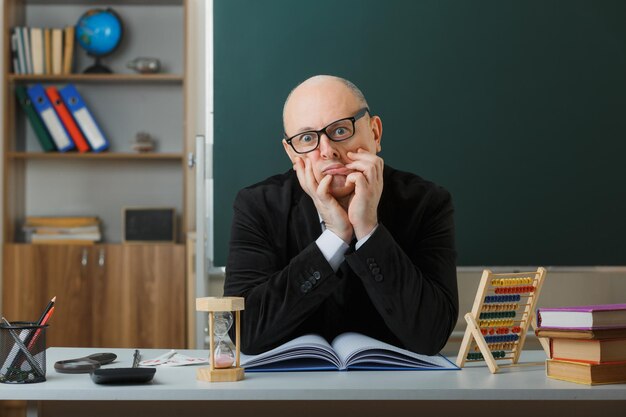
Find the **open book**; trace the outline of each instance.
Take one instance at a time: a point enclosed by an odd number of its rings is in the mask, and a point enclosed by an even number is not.
[[[249,372],[346,370],[350,369],[373,370],[458,370],[458,367],[441,355],[430,356],[418,354],[399,348],[364,335],[352,332],[340,334],[329,344],[322,336],[311,334],[298,337],[278,347],[264,353],[252,356],[241,354],[241,366]]]

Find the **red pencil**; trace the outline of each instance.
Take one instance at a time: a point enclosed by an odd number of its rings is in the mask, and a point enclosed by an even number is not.
[[[40,328],[35,331],[35,332],[33,336],[29,342],[27,346],[28,350],[31,351],[31,349],[35,344],[38,338],[40,333],[43,330]],[[47,313],[39,325],[43,325],[42,326],[47,324],[54,311],[55,307],[54,308],[54,304],[48,311]]]

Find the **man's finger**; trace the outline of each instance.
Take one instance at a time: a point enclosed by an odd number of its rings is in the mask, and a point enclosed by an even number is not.
[[[302,159],[298,157],[296,157],[294,161],[294,163],[293,167],[296,172],[298,180],[301,186],[307,193],[309,192],[307,183],[304,163]]]
[[[316,192],[319,185],[316,180],[314,175],[311,161],[307,158],[305,161],[305,170],[304,168],[305,175],[305,179],[310,191],[314,193]]]
[[[324,200],[330,195],[329,190],[330,185],[333,179],[332,175],[326,175],[319,183],[319,185],[317,189],[317,194],[320,199],[324,199]]]

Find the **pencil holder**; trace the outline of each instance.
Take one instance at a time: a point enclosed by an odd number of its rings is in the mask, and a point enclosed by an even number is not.
[[[46,380],[45,374],[46,370],[46,347],[45,338],[47,325],[39,325],[35,323],[27,322],[15,322],[10,325],[4,323],[0,324],[0,382],[7,383],[31,383],[42,382]]]

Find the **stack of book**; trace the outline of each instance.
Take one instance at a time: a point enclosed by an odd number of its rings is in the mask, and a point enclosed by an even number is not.
[[[74,56],[75,32],[75,26],[67,26],[63,28],[14,27],[11,31],[11,56],[14,74],[59,75],[72,73]]]
[[[37,217],[31,216],[26,218],[24,229],[29,237],[30,243],[57,244],[92,244],[101,240],[100,223],[98,217],[87,217],[83,216],[69,217],[46,217],[48,216]]]
[[[592,385],[599,384],[626,383],[626,304],[608,304],[587,306],[539,309],[537,314],[539,327],[536,331],[537,337],[549,337],[551,354],[546,363],[547,376],[551,378]]]

